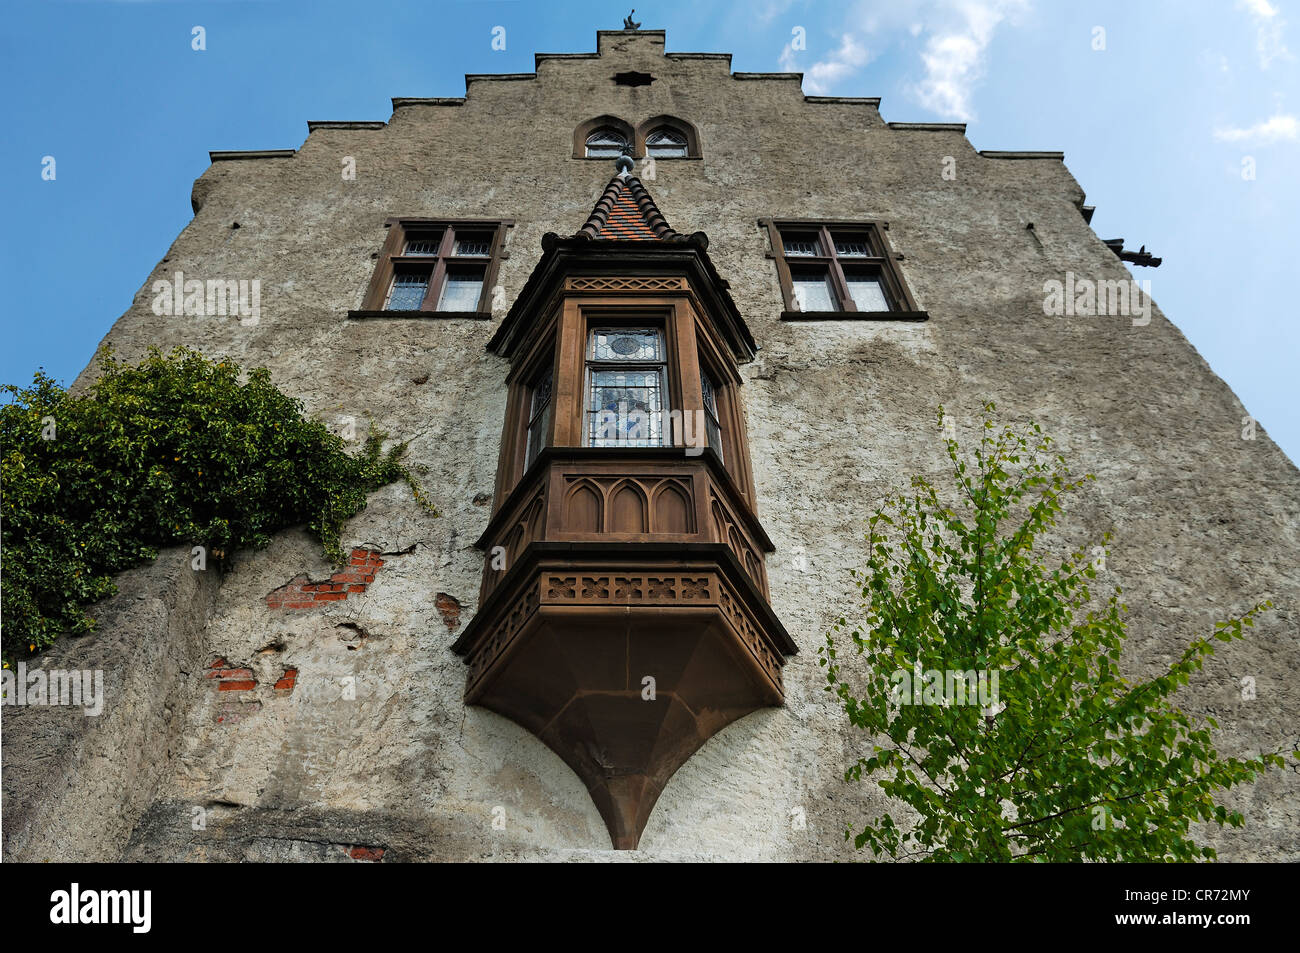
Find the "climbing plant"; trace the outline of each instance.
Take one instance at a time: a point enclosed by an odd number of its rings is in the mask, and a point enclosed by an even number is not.
[[[6,663],[49,646],[60,634],[87,632],[96,624],[84,607],[115,592],[112,574],[156,557],[160,547],[187,543],[204,547],[206,557],[219,563],[240,547],[263,547],[277,530],[304,523],[333,561],[344,560],[339,537],[345,521],[364,508],[369,492],[400,479],[407,481],[420,504],[434,510],[401,460],[406,444],[383,450],[385,435],[372,427],[356,454],[321,422],[304,417],[301,403],[276,389],[265,367],[244,373],[232,360],[211,361],[193,350],[179,348],[166,355],[154,348],[137,366],[118,361],[107,349],[99,358],[99,377],[84,394],[73,395],[40,371],[30,387],[2,386],[9,401],[0,406],[0,518],[3,532],[2,647]]]

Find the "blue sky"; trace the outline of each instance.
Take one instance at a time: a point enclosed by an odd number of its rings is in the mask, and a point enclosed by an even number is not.
[[[5,96],[0,171],[6,217],[0,261],[7,296],[0,381],[25,384],[39,365],[66,382],[76,375],[190,216],[190,185],[208,166],[207,150],[293,148],[303,142],[307,119],[388,119],[391,96],[463,96],[465,72],[528,72],[535,52],[593,51],[596,28],[618,29],[631,3],[644,27],[667,29],[668,50],[732,52],[735,71],[803,70],[806,92],[881,97],[884,118],[896,121],[965,121],[976,149],[1060,150],[1097,211],[1093,223],[1102,238],[1122,237],[1165,258],[1161,268],[1133,270],[1151,283],[1153,297],[1294,461],[1300,458],[1294,277],[1300,197],[1300,7],[1282,0],[1159,0],[1077,3],[1048,0],[649,2],[420,2],[84,0],[9,0],[0,14],[0,70]],[[206,50],[191,49],[193,26],[206,29]],[[506,50],[491,48],[494,26],[506,27]],[[55,158],[55,179],[42,179],[43,157]]]

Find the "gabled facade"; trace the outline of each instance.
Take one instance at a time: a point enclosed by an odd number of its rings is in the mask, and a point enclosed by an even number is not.
[[[122,577],[94,635],[63,641],[43,658],[51,668],[104,670],[107,705],[98,719],[54,708],[4,711],[5,859],[253,860],[854,859],[843,829],[889,805],[874,787],[842,780],[863,747],[824,688],[816,648],[858,595],[847,570],[863,566],[865,518],[882,498],[948,466],[935,409],[942,403],[966,443],[987,399],[1010,421],[1037,420],[1092,483],[1051,542],[1065,548],[1115,532],[1097,590],[1120,585],[1132,616],[1125,671],[1150,675],[1194,637],[1266,597],[1276,604],[1243,641],[1226,645],[1179,700],[1193,713],[1214,713],[1225,754],[1295,742],[1300,474],[1263,431],[1242,440],[1243,406],[1163,314],[1068,317],[1044,312],[1045,283],[1074,277],[1121,282],[1133,276],[1089,226],[1083,191],[1056,152],[978,152],[959,125],[886,122],[878,99],[804,96],[799,74],[733,72],[728,54],[667,52],[662,31],[600,31],[594,52],[537,55],[534,73],[468,76],[464,97],[397,98],[387,121],[313,122],[299,149],[217,153],[192,190],[195,214],[105,339],[126,360],[179,343],[269,370],[274,382],[338,432],[364,434],[368,420],[409,445],[408,460],[441,514],[421,510],[404,485],[385,488],[344,530],[349,566],[331,567],[305,533],[285,532],[220,575],[192,571],[188,545]],[[1288,770],[1232,794],[1246,826],[1205,835],[1226,860],[1300,858],[1300,775]],[[157,313],[152,285],[181,280],[259,280],[261,318]],[[636,174],[610,178],[625,150]]]

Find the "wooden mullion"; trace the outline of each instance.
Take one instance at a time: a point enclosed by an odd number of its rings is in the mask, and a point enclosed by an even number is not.
[[[857,308],[849,293],[845,276],[837,255],[832,237],[828,228],[823,224],[819,230],[822,243],[828,254],[828,270],[831,278],[834,291],[839,300],[840,311],[847,312],[855,312]]]
[[[778,227],[774,222],[768,221],[767,225],[771,247],[777,264],[779,281],[786,310],[794,310],[793,286],[792,277],[789,265],[785,258],[783,241]]]

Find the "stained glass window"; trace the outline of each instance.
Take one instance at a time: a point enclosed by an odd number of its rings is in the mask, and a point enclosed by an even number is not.
[[[595,447],[624,446],[660,446],[664,445],[663,414],[665,406],[665,374],[662,335],[658,329],[593,329],[590,335],[587,357],[588,365],[588,445]]]
[[[647,330],[599,329],[592,332],[590,341],[588,359],[596,361],[662,361],[661,336],[659,330]]]

